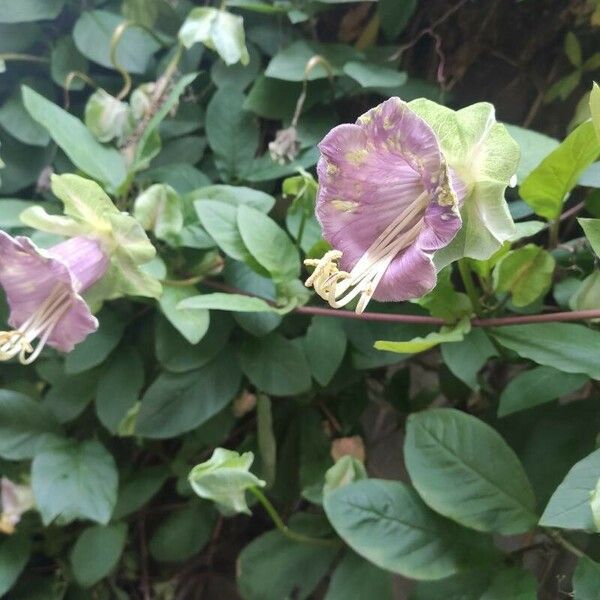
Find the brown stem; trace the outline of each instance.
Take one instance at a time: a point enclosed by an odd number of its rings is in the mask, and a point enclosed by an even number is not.
[[[352,311],[309,306],[295,307],[292,312],[300,314],[353,319],[378,322],[391,322],[438,326],[448,324],[442,319],[428,316],[397,314],[379,313],[375,312],[358,314]],[[578,321],[592,319],[600,319],[600,309],[578,311],[556,312],[544,314],[513,316],[490,318],[475,318],[471,320],[471,325],[475,327],[494,327],[551,322],[561,322]],[[225,292],[257,297],[258,296],[217,281],[206,279],[202,281],[202,285]],[[269,304],[274,302],[265,299]]]

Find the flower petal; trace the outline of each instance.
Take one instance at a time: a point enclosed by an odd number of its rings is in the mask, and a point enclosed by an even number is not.
[[[86,303],[76,291],[79,282],[74,279],[68,268],[62,261],[37,247],[32,241],[25,237],[13,238],[0,230],[0,285],[4,288],[10,310],[9,325],[18,329],[49,298],[58,285],[68,293],[71,304],[69,309],[59,321],[48,339],[48,345],[65,352],[71,351],[75,345],[83,340],[98,327],[98,321],[91,313]]]

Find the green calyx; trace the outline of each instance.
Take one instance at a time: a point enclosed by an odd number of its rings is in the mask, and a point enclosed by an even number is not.
[[[495,121],[494,107],[487,103],[478,103],[460,110],[456,111],[425,99],[418,99],[409,103],[410,108],[426,121],[437,135],[440,146],[449,167],[455,172],[466,187],[466,194],[460,210],[463,221],[463,226],[453,241],[445,248],[435,253],[435,264],[440,269],[449,263],[464,257],[486,260],[514,235],[515,227],[504,196],[505,190],[517,169],[520,151],[517,143],[508,133],[505,126]]]
[[[64,203],[64,216],[49,215],[43,208],[38,206],[27,209],[20,215],[23,223],[38,230],[67,237],[82,236],[96,239],[110,258],[110,265],[105,275],[85,293],[86,301],[96,310],[104,301],[125,296],[140,296],[158,298],[162,293],[162,287],[158,280],[142,271],[140,267],[154,258],[156,251],[140,224],[127,213],[120,212],[98,184],[90,180],[71,174],[52,176],[52,192]]]

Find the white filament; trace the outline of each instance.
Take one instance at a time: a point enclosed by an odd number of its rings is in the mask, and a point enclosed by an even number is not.
[[[350,272],[340,271],[337,266],[337,261],[342,257],[342,252],[335,250],[328,251],[320,260],[310,259],[304,261],[307,266],[313,266],[314,270],[304,284],[308,287],[313,286],[316,292],[334,308],[341,308],[360,295],[356,310],[358,314],[362,313],[365,309],[387,269],[396,255],[413,243],[421,231],[423,219],[419,218],[428,202],[428,194],[424,191],[420,196],[399,214],[377,238],[355,265]]]
[[[38,308],[17,330],[0,332],[0,361],[7,361],[18,355],[21,363],[25,365],[30,364],[38,357],[61,319],[70,307],[70,293],[63,285],[57,285],[49,296]],[[40,338],[36,348],[34,349],[32,343],[36,338]]]

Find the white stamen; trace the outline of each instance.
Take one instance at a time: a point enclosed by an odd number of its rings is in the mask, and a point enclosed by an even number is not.
[[[308,287],[313,286],[316,292],[334,308],[341,308],[360,295],[356,310],[358,314],[363,312],[390,264],[399,252],[407,248],[419,235],[423,222],[422,213],[428,202],[428,192],[423,192],[419,197],[400,213],[378,237],[355,265],[349,273],[338,269],[337,262],[343,254],[337,250],[328,251],[320,260],[310,259],[304,261],[307,266],[315,266],[314,270],[304,284]]]
[[[49,296],[38,308],[17,330],[0,332],[0,361],[7,361],[18,355],[21,363],[25,365],[30,364],[38,357],[58,324],[70,307],[70,292],[62,285],[57,285]],[[39,338],[39,343],[34,350],[32,343],[35,338]]]

